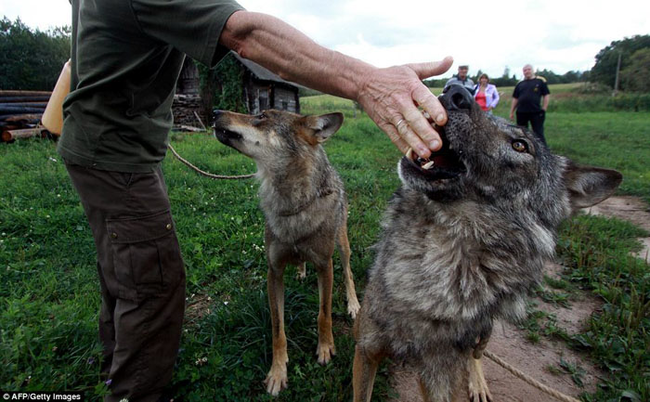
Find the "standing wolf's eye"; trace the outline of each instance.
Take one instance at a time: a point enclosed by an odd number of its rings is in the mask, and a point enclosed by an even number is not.
[[[528,146],[526,142],[522,140],[515,140],[512,144],[513,149],[516,151],[521,153],[529,151],[528,150]]]

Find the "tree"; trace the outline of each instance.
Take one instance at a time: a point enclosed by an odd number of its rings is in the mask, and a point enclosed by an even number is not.
[[[5,17],[0,22],[0,88],[5,89],[34,90],[52,90],[63,66],[70,56],[70,27],[62,27],[44,32],[37,30],[32,30],[21,22],[19,17],[14,23]]]
[[[509,67],[505,66],[502,76],[497,78],[491,79],[491,83],[497,86],[498,87],[508,86],[512,86],[516,85],[518,81],[515,75],[513,74],[510,78],[510,73],[511,71]]]
[[[637,51],[646,48],[650,48],[650,35],[637,35],[630,38],[626,38],[619,41],[614,41],[608,46],[600,50],[598,54],[595,56],[596,62],[590,73],[590,81],[601,83],[613,88],[614,85],[619,54],[621,55],[621,68],[622,70],[628,67],[631,61],[631,56]],[[626,89],[624,85],[621,89]]]
[[[629,91],[650,93],[650,47],[648,48],[640,49],[633,53],[626,68],[622,69],[620,73],[621,81],[624,88]]]

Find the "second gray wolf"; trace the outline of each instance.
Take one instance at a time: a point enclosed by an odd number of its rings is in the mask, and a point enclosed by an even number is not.
[[[261,183],[259,191],[260,205],[266,218],[265,245],[268,267],[267,285],[272,324],[273,354],[272,366],[265,381],[269,393],[276,395],[287,386],[287,342],[284,329],[284,293],[283,274],[287,264],[298,265],[300,276],[305,275],[305,262],[311,262],[317,271],[320,302],[318,321],[318,363],[327,364],[336,351],[332,331],[331,303],[332,299],[333,269],[332,256],[337,245],[342,261],[349,312],[354,319],[360,307],[356,294],[350,266],[350,249],[347,233],[347,200],[341,179],[330,163],[321,144],[339,129],[343,121],[343,114],[335,113],[318,116],[306,116],[274,110],[268,110],[255,116],[219,111],[215,112],[214,132],[220,141],[255,160],[258,170],[257,177]]]
[[[552,154],[541,139],[528,130],[483,112],[464,88],[452,84],[439,99],[448,112],[448,122],[440,131],[444,146],[428,160],[423,160],[410,152],[399,161],[398,170],[402,185],[390,201],[383,224],[383,233],[376,247],[377,255],[370,273],[361,310],[355,324],[356,346],[353,373],[354,402],[370,401],[378,363],[387,356],[412,368],[419,376],[421,390],[426,402],[448,402],[459,398],[463,379],[468,378],[470,399],[475,402],[491,400],[482,372],[480,358],[490,336],[494,319],[518,320],[524,317],[527,293],[542,280],[543,263],[554,256],[557,225],[576,210],[593,205],[609,197],[621,182],[622,176],[616,171],[591,167],[580,167],[563,157]]]

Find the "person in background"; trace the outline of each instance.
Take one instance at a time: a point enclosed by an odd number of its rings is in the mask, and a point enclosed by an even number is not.
[[[287,80],[331,94],[357,101],[404,154],[410,147],[424,159],[442,146],[440,136],[420,108],[439,126],[447,123],[446,110],[421,80],[447,71],[454,60],[379,68],[319,45],[291,26],[269,15],[246,11],[234,0],[72,0],[71,90],[63,105],[63,129],[58,148],[75,189],[78,193],[95,240],[101,305],[99,316],[99,335],[103,348],[102,371],[109,389],[104,401],[155,402],[168,399],[162,395],[171,378],[180,343],[184,312],[186,276],[161,164],[166,154],[172,122],[171,107],[177,82],[186,54],[212,68],[231,50],[263,66]]]
[[[475,89],[474,97],[476,102],[481,106],[482,110],[486,111],[491,113],[494,108],[498,105],[500,98],[498,91],[495,85],[489,83],[489,78],[487,74],[483,73],[479,78],[479,82],[474,89]]]
[[[545,143],[544,130],[544,124],[546,111],[548,107],[550,98],[550,91],[547,85],[545,78],[534,74],[533,66],[527,63],[523,68],[524,79],[515,86],[511,107],[510,118],[512,121],[516,110],[516,124],[523,127],[528,127],[529,122],[534,133]]]
[[[458,74],[449,79],[445,85],[445,89],[446,88],[451,85],[460,85],[467,89],[473,96],[475,87],[474,83],[468,76],[468,65],[460,65],[458,68]]]

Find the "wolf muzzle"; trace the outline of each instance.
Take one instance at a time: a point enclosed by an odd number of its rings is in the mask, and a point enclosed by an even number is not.
[[[473,103],[474,103],[474,99],[467,89],[460,85],[450,85],[443,90],[443,94],[438,98],[447,111],[451,111],[470,110]]]

